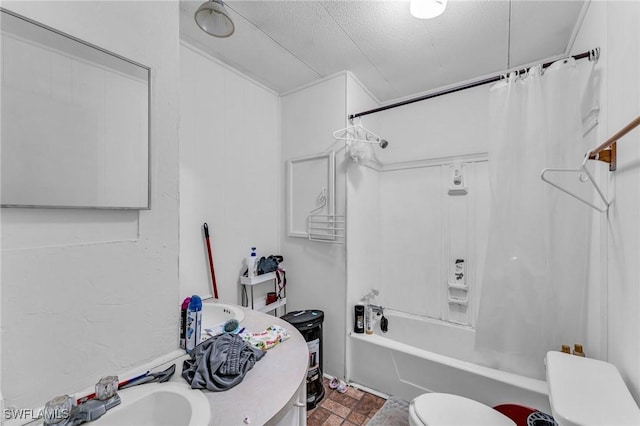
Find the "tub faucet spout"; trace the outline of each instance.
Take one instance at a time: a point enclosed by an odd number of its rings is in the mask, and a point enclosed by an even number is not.
[[[383,306],[373,305],[374,304],[369,304],[370,309],[375,313],[378,315],[384,315],[384,310]]]

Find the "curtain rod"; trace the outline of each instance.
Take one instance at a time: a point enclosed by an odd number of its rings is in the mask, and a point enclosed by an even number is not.
[[[437,92],[406,100],[354,114],[348,116],[349,120],[363,116],[410,104],[422,101],[444,95],[449,94],[490,83],[499,81],[502,77],[503,74],[475,81]],[[591,61],[598,61],[600,53],[600,49],[599,47],[586,52],[572,56],[571,57],[576,60],[587,58]],[[543,69],[548,67],[556,61],[554,61],[545,63],[542,65]],[[518,73],[526,72],[526,69],[519,69]]]

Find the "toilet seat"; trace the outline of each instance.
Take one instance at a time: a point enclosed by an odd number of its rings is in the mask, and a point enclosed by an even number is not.
[[[441,393],[426,393],[415,398],[410,405],[410,425],[415,426],[421,425],[428,426],[467,426],[471,425],[478,426],[517,426],[513,421],[499,412],[489,407],[471,399],[456,395]]]

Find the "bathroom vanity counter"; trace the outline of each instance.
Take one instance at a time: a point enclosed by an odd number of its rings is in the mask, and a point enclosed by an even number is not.
[[[245,327],[247,331],[259,332],[274,324],[284,327],[290,334],[289,339],[268,350],[265,355],[246,375],[240,384],[224,392],[203,391],[211,406],[211,425],[241,425],[245,424],[258,425],[274,425],[286,418],[282,425],[298,424],[296,419],[300,416],[306,416],[306,378],[308,358],[308,347],[303,337],[294,326],[279,318],[248,309],[243,307],[245,316],[241,323],[241,327]],[[170,381],[186,383],[181,374],[183,360],[189,358],[185,355],[166,364],[176,363],[176,372]]]
[[[289,339],[268,350],[264,357],[248,372],[240,384],[224,392],[203,391],[211,403],[212,415],[211,425],[242,425],[246,416],[252,425],[276,424],[286,416],[294,405],[300,401],[302,406],[297,410],[302,410],[302,415],[306,417],[306,378],[309,354],[307,345],[302,335],[289,323],[279,318],[248,309],[244,309],[245,317],[241,324],[248,331],[259,332],[274,324],[284,327],[290,334]],[[292,421],[287,421],[286,424],[297,424]]]
[[[135,377],[149,370],[160,372],[175,364],[175,373],[169,381],[174,386],[168,386],[163,398],[147,398],[144,403],[137,403],[143,397],[148,397],[152,389],[158,392],[164,384],[151,384],[118,391],[122,399],[122,405],[116,407],[112,413],[108,412],[96,422],[104,424],[126,424],[121,421],[122,416],[133,416],[138,418],[152,415],[154,411],[150,412],[149,407],[155,404],[167,404],[167,393],[172,398],[182,401],[180,406],[172,407],[171,416],[190,416],[189,402],[193,403],[197,410],[210,410],[209,426],[260,425],[293,426],[306,424],[306,381],[309,353],[306,341],[297,329],[287,322],[279,318],[245,308],[232,306],[243,310],[244,316],[240,326],[251,332],[260,332],[272,325],[277,325],[286,329],[290,336],[287,340],[268,350],[264,356],[246,374],[242,382],[230,389],[222,392],[213,392],[206,390],[192,390],[182,376],[183,362],[190,357],[182,350],[176,350],[145,364],[120,373],[119,377]],[[205,395],[201,402],[193,401],[187,402],[192,391]],[[93,387],[75,393],[74,398],[81,398],[93,392]],[[25,425],[24,419],[12,419],[7,425]],[[125,414],[115,415],[115,410],[129,409]],[[138,397],[131,396],[134,390],[142,391]],[[216,302],[205,301],[205,305]],[[121,419],[110,423],[110,419]],[[164,422],[174,420],[163,418]],[[40,425],[39,422],[29,424]]]

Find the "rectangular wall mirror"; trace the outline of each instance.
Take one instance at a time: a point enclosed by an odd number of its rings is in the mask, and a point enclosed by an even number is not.
[[[150,68],[4,9],[0,8],[1,51],[1,175],[0,200],[3,207],[40,207],[150,209],[149,149],[150,145]]]

